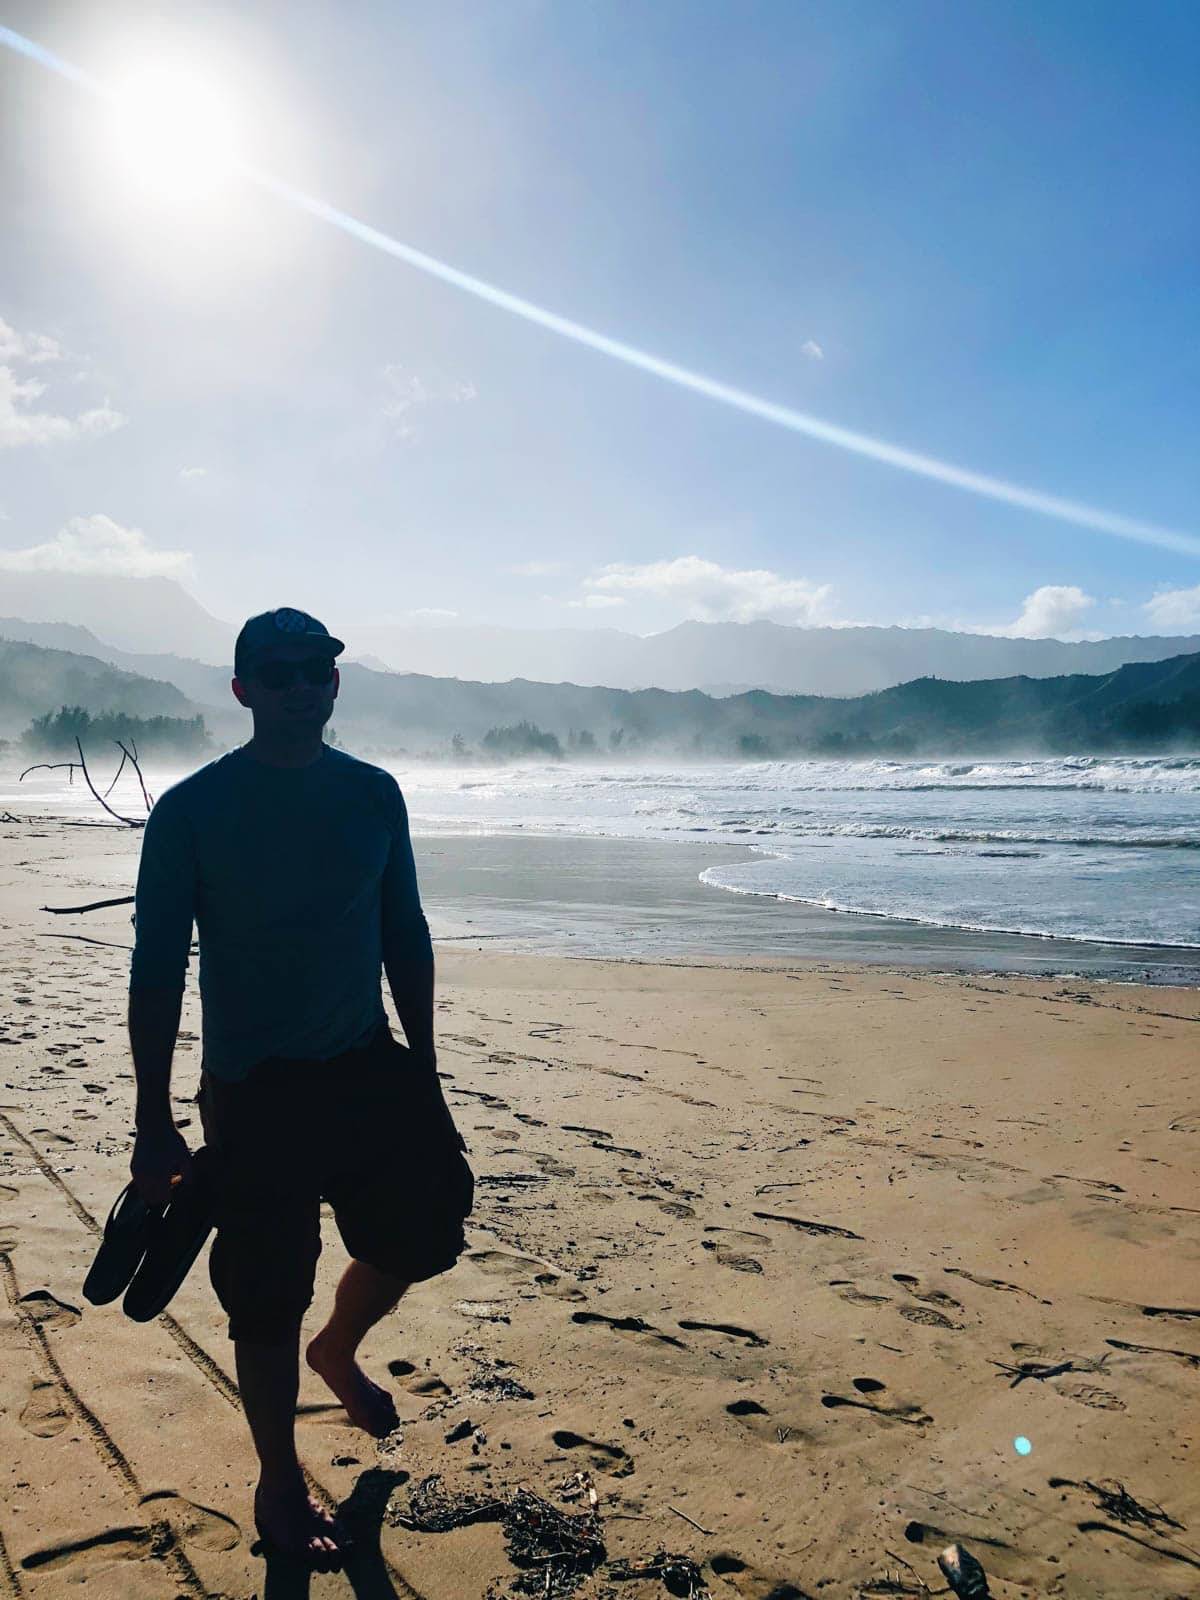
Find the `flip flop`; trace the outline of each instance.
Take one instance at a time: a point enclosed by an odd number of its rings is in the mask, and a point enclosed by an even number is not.
[[[163,1207],[147,1205],[131,1181],[122,1191],[114,1203],[104,1227],[103,1238],[83,1286],[83,1294],[93,1305],[104,1305],[114,1300],[125,1290],[136,1273],[150,1243]]]
[[[938,1558],[938,1565],[955,1595],[962,1600],[988,1600],[989,1590],[986,1575],[982,1566],[964,1545],[956,1543],[947,1547]]]
[[[129,1283],[123,1303],[123,1312],[137,1323],[150,1321],[164,1310],[185,1279],[215,1225],[213,1198],[209,1170],[210,1153],[203,1147],[193,1153],[188,1176],[173,1193],[154,1227],[144,1255]]]

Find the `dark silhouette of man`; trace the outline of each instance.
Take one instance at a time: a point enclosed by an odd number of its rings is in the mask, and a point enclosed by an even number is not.
[[[149,814],[139,864],[128,1026],[137,1082],[136,1139],[130,1169],[141,1195],[156,1204],[190,1174],[190,1152],[171,1115],[170,1074],[194,920],[199,940],[204,1059],[199,1100],[213,1176],[217,1228],[209,1275],[230,1323],[241,1395],[260,1465],[254,1517],[266,1544],[321,1565],[338,1564],[340,1530],[306,1491],[294,1439],[301,1320],[312,1298],[322,1199],[330,1202],[351,1260],[338,1286],[332,1315],[306,1347],[306,1357],[359,1427],[380,1438],[398,1423],[392,1396],[365,1375],[355,1356],[365,1333],[397,1304],[409,1284],[448,1269],[463,1247],[462,1223],[471,1206],[473,1180],[437,1078],[433,1025],[434,965],[427,924],[421,909],[404,800],[392,776],[322,741],[340,686],[334,657],[345,647],[313,617],[290,607],[251,617],[237,637],[232,692],[253,716],[253,738],[164,792]],[[381,967],[386,974],[408,1049],[390,1034],[382,1002]]]

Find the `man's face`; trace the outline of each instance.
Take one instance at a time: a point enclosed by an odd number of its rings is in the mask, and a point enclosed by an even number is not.
[[[312,683],[299,671],[298,663],[334,667],[330,654],[304,643],[282,641],[256,659],[245,678],[235,678],[235,694],[241,703],[253,711],[256,731],[284,737],[310,735],[324,727],[332,713],[339,686],[339,676],[335,666],[327,683]],[[289,668],[287,681],[276,688],[274,680]],[[271,665],[276,662],[286,664],[284,669],[276,669]]]

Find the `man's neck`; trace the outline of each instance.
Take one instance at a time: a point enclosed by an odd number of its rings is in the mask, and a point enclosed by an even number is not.
[[[325,747],[320,734],[302,740],[272,741],[256,733],[242,748],[253,759],[265,765],[280,768],[303,768],[312,765],[322,757]]]

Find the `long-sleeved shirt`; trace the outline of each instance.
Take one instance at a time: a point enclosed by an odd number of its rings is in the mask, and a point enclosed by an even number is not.
[[[267,766],[240,748],[218,758],[163,793],[152,809],[144,831],[136,894],[136,939],[131,965],[130,986],[184,987],[194,920],[198,933],[204,1068],[217,1076],[236,1081],[269,1055],[321,1061],[364,1042],[383,1019],[381,966],[433,959],[428,928],[422,911],[403,796],[389,773],[326,745],[317,761],[299,770]]]

